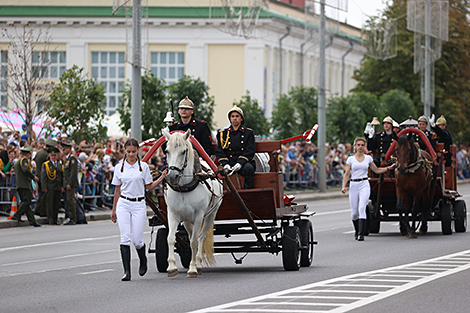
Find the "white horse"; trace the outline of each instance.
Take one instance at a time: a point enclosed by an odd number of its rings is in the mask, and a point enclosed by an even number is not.
[[[213,254],[213,223],[217,212],[221,204],[223,195],[223,186],[217,179],[207,179],[207,185],[199,182],[193,190],[189,191],[190,186],[194,187],[194,155],[193,148],[189,140],[190,130],[185,133],[175,133],[171,135],[164,130],[164,134],[167,140],[167,162],[169,171],[166,178],[169,185],[164,194],[167,207],[167,214],[169,227],[168,244],[169,252],[167,273],[169,277],[175,276],[178,272],[176,265],[174,253],[175,237],[178,225],[182,221],[189,235],[192,254],[187,277],[197,277],[202,271],[203,251],[205,254],[205,261],[209,264],[215,264]]]

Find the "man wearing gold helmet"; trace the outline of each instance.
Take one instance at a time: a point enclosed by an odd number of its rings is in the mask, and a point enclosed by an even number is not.
[[[254,165],[253,159],[255,152],[255,146],[254,131],[243,126],[244,122],[244,117],[242,109],[235,105],[228,113],[228,117],[230,121],[231,125],[230,127],[219,131],[217,136],[218,142],[216,150],[216,156],[218,159],[218,165],[229,171],[234,171],[245,177],[244,189],[252,189],[254,181]]]
[[[428,121],[427,120],[426,116],[423,115],[418,118],[418,129],[420,129],[426,136],[430,142],[433,148],[435,148],[437,137],[437,135],[433,132],[427,130]],[[417,135],[414,136],[415,141],[419,144],[420,149],[425,150],[429,152],[423,140]]]
[[[180,102],[178,108],[178,114],[180,118],[180,122],[175,123],[169,126],[170,132],[178,130],[186,132],[189,129],[191,129],[191,133],[198,141],[209,156],[214,155],[213,150],[211,132],[206,122],[202,120],[198,120],[194,118],[194,105],[192,101],[187,96],[182,100]]]
[[[451,160],[450,147],[453,143],[452,138],[449,132],[446,128],[447,128],[447,123],[445,118],[442,114],[434,123],[435,117],[434,113],[429,119],[429,123],[432,129],[436,132],[437,136],[437,142],[444,144],[444,154],[445,166],[451,166]]]
[[[397,134],[392,130],[393,124],[393,119],[389,116],[384,118],[382,123],[384,128],[384,132],[377,132],[372,138],[368,137],[367,148],[368,150],[374,152],[374,163],[380,168],[381,158],[384,157],[388,150],[394,140],[397,140]]]

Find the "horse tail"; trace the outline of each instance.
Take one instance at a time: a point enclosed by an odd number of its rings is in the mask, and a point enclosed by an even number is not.
[[[213,225],[212,225],[207,232],[205,241],[204,242],[202,249],[203,255],[203,261],[205,265],[210,266],[215,266],[216,262],[214,256],[214,242]]]

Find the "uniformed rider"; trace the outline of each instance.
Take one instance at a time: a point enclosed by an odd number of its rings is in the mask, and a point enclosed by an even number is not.
[[[218,131],[217,140],[216,156],[218,159],[218,165],[229,171],[237,172],[241,175],[245,177],[244,189],[252,189],[254,182],[254,171],[255,167],[253,159],[255,152],[255,145],[254,132],[252,129],[244,127],[244,117],[242,109],[235,105],[228,113],[228,117],[230,121],[231,125],[229,128]]]
[[[214,154],[213,150],[211,132],[207,123],[202,120],[198,120],[194,118],[194,104],[187,96],[182,100],[180,102],[178,108],[178,114],[180,118],[180,122],[175,123],[169,126],[170,132],[178,130],[186,132],[189,129],[191,129],[191,135],[195,137],[209,156]]]
[[[437,135],[433,132],[427,130],[427,126],[428,124],[426,116],[423,115],[418,118],[418,127],[426,136],[434,149],[436,145]],[[429,152],[425,143],[421,138],[420,136],[416,135],[415,140],[418,144],[420,149],[425,150]]]
[[[451,166],[451,162],[452,162],[451,158],[450,147],[453,143],[452,138],[447,128],[447,123],[445,117],[442,115],[438,118],[436,122],[434,122],[435,118],[434,113],[430,119],[429,118],[429,123],[432,129],[436,132],[437,136],[437,141],[444,144],[444,154],[445,166]]]
[[[393,124],[393,120],[389,115],[383,119],[383,123],[384,131],[375,133],[372,127],[370,127],[369,122],[366,128],[365,133],[368,137],[367,144],[367,150],[374,152],[374,162],[379,168],[381,165],[381,161],[384,157],[394,140],[397,140],[397,134],[392,130]]]

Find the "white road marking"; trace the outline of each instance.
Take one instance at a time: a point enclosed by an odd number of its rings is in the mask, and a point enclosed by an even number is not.
[[[85,256],[100,254],[105,253],[116,252],[117,250],[118,249],[114,249],[112,250],[106,250],[90,253],[74,254],[57,257],[52,258],[40,259],[39,259],[17,262],[10,263],[0,264],[1,267],[8,266],[12,266],[28,264],[33,263],[43,262],[47,261],[65,259],[70,258],[74,258],[78,257]]]
[[[357,274],[349,275],[260,296],[194,311],[190,313],[228,312],[302,312],[331,312],[338,313],[352,310],[422,285],[458,272],[470,269],[470,249],[458,253],[418,262]],[[386,279],[377,277],[387,277],[387,275],[400,276],[401,273],[407,275],[409,280]],[[350,303],[340,303],[338,296],[349,296]],[[307,298],[312,299],[318,299],[318,302],[304,302]],[[457,260],[467,260],[467,262],[451,262]],[[421,267],[426,271],[415,271]],[[377,282],[384,282],[383,286]]]
[[[79,273],[76,274],[78,275],[86,275],[100,273],[106,272],[115,271],[114,269],[106,269],[102,270],[94,271]]]
[[[335,214],[350,212],[350,210],[348,209],[346,210],[342,210],[334,211],[326,212],[316,213],[314,216],[328,215]]]

